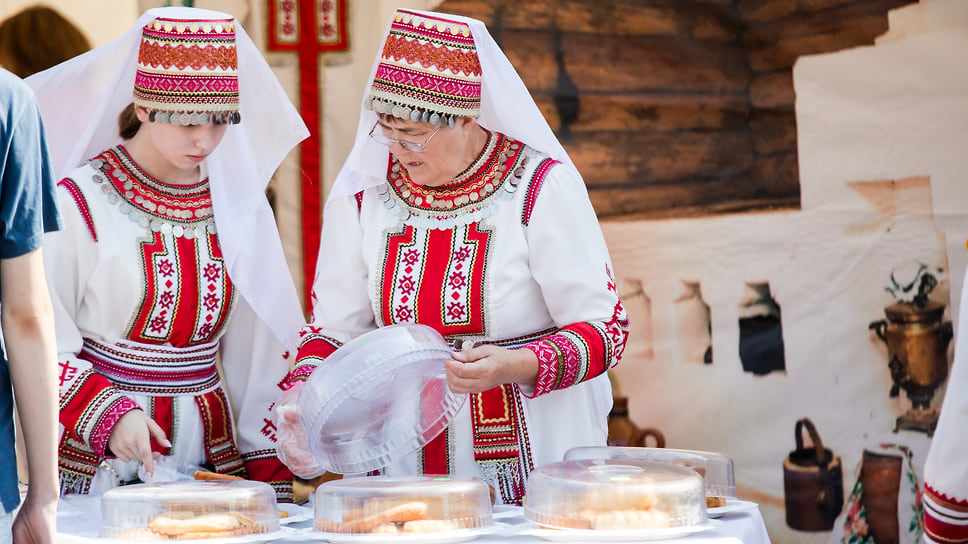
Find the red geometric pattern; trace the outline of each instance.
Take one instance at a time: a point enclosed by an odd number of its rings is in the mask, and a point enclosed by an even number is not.
[[[611,317],[607,322],[590,322],[568,325],[555,334],[549,335],[526,345],[537,357],[539,364],[538,378],[532,398],[559,389],[563,389],[598,376],[618,364],[626,345],[629,329],[629,320],[617,295],[610,268],[606,267],[607,283],[609,291],[615,294],[615,308]]]
[[[606,329],[612,345],[613,349],[610,356],[610,367],[617,365],[624,353],[626,347],[630,329],[630,323],[629,318],[620,299],[618,297],[617,288],[613,273],[610,267],[606,267],[606,272],[609,280],[607,286],[609,290],[615,295],[616,301],[615,305],[613,309],[612,319],[606,323]]]
[[[206,20],[186,20],[158,18],[143,27],[136,74],[134,101],[136,105],[159,111],[199,113],[238,112],[237,58],[234,19]]]
[[[136,74],[135,86],[147,94],[188,93],[195,94],[199,93],[218,94],[238,94],[239,90],[237,78],[225,76],[210,75],[202,76],[161,76],[140,72]]]
[[[187,225],[213,217],[212,202],[207,179],[203,180],[195,185],[179,187],[177,192],[168,189],[164,183],[154,178],[141,169],[132,159],[122,144],[104,152],[96,158],[103,161],[101,172],[112,184],[120,198],[124,198],[130,205],[145,214],[169,222]]]
[[[526,345],[527,349],[531,350],[536,356],[538,360],[539,368],[537,379],[532,398],[538,397],[554,390],[561,371],[560,367],[564,360],[555,342],[548,342],[540,341]]]
[[[502,134],[485,130],[488,138],[479,168],[462,176],[453,187],[425,187],[414,182],[410,179],[406,169],[391,157],[387,169],[387,184],[401,200],[407,201],[410,207],[436,213],[442,209],[432,204],[446,203],[447,210],[453,210],[454,214],[469,212],[479,208],[494,195],[500,191],[512,174],[522,155],[523,147],[520,143]],[[394,171],[394,167],[399,167],[398,171]]]
[[[449,71],[455,74],[462,74],[480,76],[482,72],[476,50],[464,51],[435,45],[431,43],[422,43],[399,36],[389,35],[386,40],[382,54],[384,59],[403,60],[410,64],[418,63],[425,68],[432,67],[439,71]]]
[[[126,397],[119,397],[104,413],[96,425],[90,439],[90,443],[92,450],[100,456],[104,458],[110,435],[118,421],[129,411],[140,408],[135,402]]]
[[[147,345],[126,341],[122,346],[86,338],[79,356],[88,361],[99,374],[106,377],[121,391],[163,396],[195,394],[211,390],[218,386],[219,380],[216,359],[218,344],[214,342],[197,347],[181,348]]]
[[[315,276],[316,255],[319,251],[319,238],[321,230],[321,162],[320,158],[319,65],[321,52],[344,50],[348,47],[346,16],[346,0],[268,0],[268,49],[274,51],[298,51],[299,79],[299,111],[310,131],[309,135],[299,146],[301,179],[301,224],[303,265],[303,276],[306,280],[305,300],[310,311],[315,301],[309,280]]]
[[[346,11],[345,0],[268,0],[268,49],[273,51],[290,50],[310,51],[314,52],[344,50],[348,45],[346,30]]]
[[[481,68],[474,40],[468,24],[441,18],[432,14],[425,15],[405,10],[397,10],[382,49],[380,62],[371,87],[370,97],[376,100],[443,115],[478,117],[480,110]]]
[[[512,384],[505,384],[480,393],[470,395],[470,409],[473,428],[473,438],[475,458],[486,472],[489,465],[495,467],[495,471],[500,477],[502,500],[508,504],[520,504],[524,495],[524,477],[520,453],[523,427],[520,423],[521,418],[518,409],[517,387]]]
[[[211,45],[199,46],[178,44],[173,46],[169,44],[149,42],[145,41],[140,48],[138,61],[141,65],[166,69],[176,68],[180,71],[190,67],[195,70],[200,70],[204,68],[210,70],[228,70],[233,71],[237,69],[237,55],[234,47],[216,47]]]
[[[398,92],[408,92],[431,97],[435,100],[453,100],[459,103],[468,102],[479,103],[481,86],[479,82],[458,80],[449,78],[434,74],[397,66],[380,64],[374,78],[374,83],[384,84],[399,87]]]

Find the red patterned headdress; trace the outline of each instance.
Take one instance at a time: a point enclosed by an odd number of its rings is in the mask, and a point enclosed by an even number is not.
[[[239,103],[238,67],[234,19],[176,19],[158,18],[143,27],[134,86],[133,102],[150,110],[150,121],[186,125],[240,122]]]
[[[481,86],[482,72],[474,40],[468,24],[425,13],[397,10],[394,15],[368,95],[364,105],[368,109],[400,118],[437,124],[442,122],[452,124],[455,117],[464,116],[477,118],[480,114]]]

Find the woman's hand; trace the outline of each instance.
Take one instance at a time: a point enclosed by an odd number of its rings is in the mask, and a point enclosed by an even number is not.
[[[533,386],[537,381],[538,359],[530,349],[507,349],[499,346],[485,344],[466,350],[453,353],[453,360],[445,361],[448,387],[455,393],[479,393],[507,383],[516,383],[522,385]]]
[[[294,386],[285,392],[279,400],[273,410],[275,422],[277,429],[277,457],[296,475],[305,479],[312,479],[324,473],[325,469],[320,466],[310,451],[307,434],[300,420],[297,403],[299,394],[304,382],[297,382]]]
[[[14,521],[12,532],[14,544],[50,544],[56,542],[56,523],[57,497],[55,496],[44,499],[31,494],[32,490],[28,488],[27,495]]]
[[[150,441],[152,437],[162,446],[170,448],[171,445],[161,427],[142,410],[131,410],[122,416],[112,431],[108,441],[108,449],[119,459],[126,462],[134,460],[142,462],[146,472],[149,476],[153,475],[153,461],[162,455],[152,451]]]

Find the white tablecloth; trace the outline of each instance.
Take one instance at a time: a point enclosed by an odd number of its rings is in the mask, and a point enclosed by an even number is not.
[[[769,544],[770,540],[759,507],[737,512],[728,513],[717,519],[711,520],[705,530],[671,539],[660,540],[650,539],[649,544],[666,542],[677,544]],[[104,541],[97,538],[99,523],[99,505],[95,498],[82,500],[62,501],[58,514],[58,542],[68,544],[91,544]],[[284,524],[279,532],[272,535],[255,535],[224,539],[212,539],[205,542],[212,544],[243,544],[269,542],[281,544],[314,543],[326,541],[312,527],[311,510],[303,507],[302,515],[294,516],[291,521]],[[510,509],[497,515],[494,529],[467,541],[477,544],[518,544],[547,542],[548,540],[524,533],[535,530],[535,526],[522,517],[519,509]],[[591,538],[587,540],[567,538],[575,544],[597,544],[603,540]],[[371,544],[375,542],[372,537],[365,537],[358,540]],[[407,542],[417,542],[409,538]]]

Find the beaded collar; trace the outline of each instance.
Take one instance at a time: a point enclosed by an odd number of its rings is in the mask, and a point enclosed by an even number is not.
[[[466,170],[457,176],[451,184],[438,187],[421,186],[411,180],[405,168],[391,155],[388,165],[387,184],[379,187],[378,192],[385,206],[405,223],[434,228],[449,228],[456,224],[466,224],[493,214],[497,208],[496,198],[510,199],[516,189],[528,160],[524,145],[503,134],[485,130],[487,134],[487,141],[481,152]]]
[[[212,234],[216,232],[209,186],[207,178],[196,184],[185,186],[167,184],[150,176],[135,163],[121,144],[88,161],[97,172],[92,178],[106,195],[109,203],[118,205],[121,212],[128,216],[130,220],[152,231],[191,239],[205,232]]]

